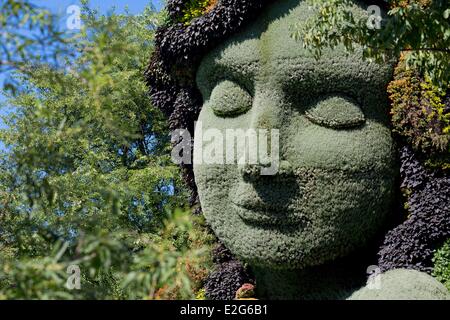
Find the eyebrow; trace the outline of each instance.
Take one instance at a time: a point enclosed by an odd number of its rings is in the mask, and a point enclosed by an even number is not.
[[[232,60],[230,59],[217,58],[212,61],[205,61],[201,63],[197,73],[197,86],[201,89],[207,89],[209,93],[219,81],[227,79],[239,82],[246,81],[252,81],[258,74],[260,67],[260,61],[257,59],[249,60],[244,62],[237,59]]]
[[[381,70],[376,64],[372,65],[366,61],[341,60],[343,59],[329,60],[325,63],[319,63],[313,58],[298,57],[294,58],[282,58],[274,59],[267,63],[264,67],[270,76],[277,76],[277,70],[285,69],[283,74],[278,73],[279,77],[278,81],[283,84],[284,89],[293,86],[298,86],[302,84],[306,87],[310,87],[312,83],[316,83],[315,80],[319,78],[322,86],[337,90],[342,89],[365,90],[369,87],[377,87],[381,88],[385,86],[384,76],[373,77],[369,76],[374,73],[385,73],[385,70]],[[277,66],[281,63],[288,66],[283,68]],[[331,64],[333,68],[329,69]]]
[[[315,87],[311,87],[311,83],[315,83],[315,79],[320,78],[322,84],[319,88],[327,93],[336,91],[347,93],[355,98],[359,97],[361,92],[373,87],[383,87],[384,83],[374,83],[374,79],[369,76],[376,66],[371,67],[364,62],[358,63],[350,59],[346,60],[327,61],[342,68],[342,72],[335,72],[329,69],[326,64],[320,64],[312,57],[278,57],[265,62],[261,59],[254,57],[243,60],[241,55],[229,54],[207,56],[200,66],[197,75],[197,85],[206,99],[220,80],[234,81],[243,86],[249,91],[253,90],[257,78],[263,79],[267,77],[278,77],[277,83],[281,84],[285,92],[300,91],[306,93],[317,94]],[[276,66],[283,63],[283,68]],[[285,69],[284,73],[276,72]]]

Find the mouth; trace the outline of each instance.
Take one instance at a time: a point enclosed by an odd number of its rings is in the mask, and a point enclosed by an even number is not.
[[[252,202],[253,203],[247,202],[243,203],[238,201],[231,201],[232,205],[243,222],[249,225],[256,226],[263,228],[287,227],[291,228],[295,226],[298,230],[298,226],[305,224],[305,219],[296,215],[292,209],[287,206],[281,206],[276,208],[272,205],[256,201]]]
[[[303,198],[304,193],[300,184],[294,176],[284,177],[280,177],[276,177],[263,179],[251,182],[245,181],[239,181],[235,188],[231,188],[228,198],[235,212],[245,224],[260,228],[281,228],[284,230],[295,228],[298,230],[299,225],[305,224],[305,220],[304,216],[300,211],[299,201]]]

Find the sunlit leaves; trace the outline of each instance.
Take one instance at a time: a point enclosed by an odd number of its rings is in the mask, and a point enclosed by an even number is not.
[[[63,55],[69,56],[72,53],[67,45],[67,41],[70,36],[66,31],[60,28],[57,17],[45,9],[37,6],[27,0],[0,0],[0,24],[1,28],[0,37],[0,74],[5,72],[19,70],[22,72],[31,72],[29,69],[32,64],[46,62],[55,65],[60,63],[59,58]],[[16,88],[17,84],[9,79],[4,85],[4,87],[14,92]]]
[[[310,49],[317,57],[321,55],[321,50],[326,47],[333,47],[341,43],[350,51],[354,50],[356,44],[362,46],[364,57],[382,62],[389,58],[398,56],[403,50],[410,53],[407,62],[408,66],[417,69],[428,77],[437,85],[444,86],[450,82],[450,20],[448,16],[448,1],[444,0],[421,1],[411,0],[396,5],[396,1],[390,1],[391,7],[386,16],[381,16],[381,28],[369,28],[367,22],[370,17],[369,12],[359,17],[352,8],[354,2],[350,0],[308,0],[311,6],[316,13],[304,27],[297,27],[293,34],[294,38],[301,39],[305,47]]]
[[[71,39],[66,45],[75,51],[74,58],[66,60],[60,67],[54,65],[35,63],[29,68],[34,72],[20,72],[16,79],[20,86],[19,94],[9,99],[8,104],[15,110],[4,118],[8,128],[0,130],[0,139],[7,147],[0,156],[0,298],[63,298],[98,299],[153,298],[170,296],[164,290],[170,288],[170,295],[185,298],[193,297],[199,281],[191,279],[192,268],[196,270],[207,264],[207,251],[204,246],[209,237],[200,222],[189,221],[190,212],[178,211],[172,216],[172,209],[186,206],[186,196],[179,180],[179,169],[171,162],[167,152],[170,147],[167,124],[161,113],[150,103],[143,74],[153,47],[155,25],[161,17],[149,8],[140,16],[109,14],[103,17],[85,6],[83,10],[84,28],[77,39]],[[78,265],[81,271],[81,290],[69,290],[64,287],[69,275],[66,270],[69,265]]]

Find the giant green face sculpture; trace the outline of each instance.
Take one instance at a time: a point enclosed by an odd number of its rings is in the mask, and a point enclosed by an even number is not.
[[[281,167],[276,175],[268,176],[240,169],[237,165],[204,164],[194,163],[195,177],[204,214],[218,237],[236,256],[252,265],[272,268],[297,269],[321,264],[346,255],[357,248],[365,245],[380,227],[390,209],[397,169],[389,124],[386,86],[392,75],[392,66],[373,64],[363,60],[360,50],[348,56],[343,48],[326,51],[319,61],[303,48],[301,42],[291,39],[292,26],[307,19],[312,13],[304,1],[285,0],[269,6],[256,22],[209,53],[203,60],[197,74],[197,84],[203,94],[204,104],[198,120],[204,132],[210,129],[219,129],[225,137],[227,129],[278,129]],[[212,141],[203,142],[202,137],[196,136],[196,143],[202,144],[204,151]],[[355,5],[354,11],[361,14],[364,9]]]

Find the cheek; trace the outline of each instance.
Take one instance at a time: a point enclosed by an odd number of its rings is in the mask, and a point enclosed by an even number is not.
[[[298,175],[310,180],[304,196],[299,208],[302,213],[310,217],[312,230],[325,230],[323,236],[341,234],[340,238],[355,237],[360,240],[377,229],[390,209],[394,193],[395,175],[381,175],[376,172],[356,172],[352,173],[341,171],[314,169],[305,170],[298,170]]]
[[[207,147],[214,144],[202,142],[200,138],[200,134],[205,135],[210,130],[219,130],[223,137],[224,130],[221,129],[230,126],[230,121],[225,120],[214,115],[209,104],[207,102],[203,107],[196,124],[197,128],[194,138],[194,163],[193,165],[195,180],[203,209],[206,216],[211,212],[216,212],[215,208],[220,208],[224,209],[228,196],[230,188],[236,184],[237,174],[237,170],[236,166],[219,164],[206,164],[205,161],[210,154]],[[201,164],[198,163],[198,157],[201,157]],[[214,210],[209,210],[209,208],[214,208]],[[223,163],[225,160],[222,156]],[[201,130],[197,130],[200,126]],[[201,150],[199,147],[201,143]]]
[[[340,170],[352,172],[377,172],[382,175],[395,175],[396,169],[396,155],[393,141],[390,130],[387,126],[374,121],[368,120],[363,127],[351,130],[334,130],[307,123],[307,120],[301,119],[294,119],[286,130],[282,144],[284,144],[284,155],[294,167],[317,168],[328,170]]]
[[[208,222],[215,232],[217,236],[223,240],[231,237],[224,234],[222,230],[231,228],[235,228],[242,223],[234,213],[230,200],[230,193],[237,184],[237,173],[234,168],[218,165],[194,165],[195,180],[203,213]]]

